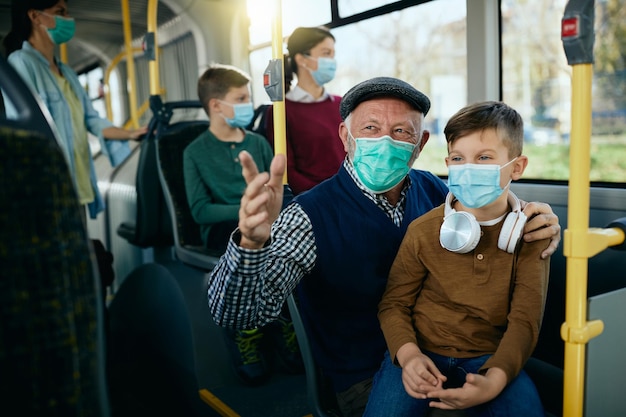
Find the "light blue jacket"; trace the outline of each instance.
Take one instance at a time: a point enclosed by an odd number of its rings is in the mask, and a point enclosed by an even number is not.
[[[45,57],[27,41],[23,41],[22,49],[14,51],[8,58],[8,62],[12,65],[34,92],[38,94],[54,120],[58,134],[58,142],[64,153],[73,178],[75,178],[75,168],[73,148],[74,141],[71,115],[69,106],[62,93]],[[63,76],[67,80],[81,102],[84,109],[85,125],[88,131],[97,136],[100,141],[102,152],[109,157],[111,163],[114,167],[124,160],[130,153],[130,148],[127,141],[113,140],[105,140],[102,135],[102,130],[114,125],[108,120],[101,117],[93,107],[87,93],[80,83],[76,74],[70,67],[57,60],[57,64]],[[90,217],[95,218],[104,208],[104,201],[98,189],[93,157],[90,157],[90,177],[96,200],[89,204]],[[8,99],[6,103],[7,118],[16,118],[18,114]]]

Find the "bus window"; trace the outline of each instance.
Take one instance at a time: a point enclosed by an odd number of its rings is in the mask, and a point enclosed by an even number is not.
[[[445,122],[456,111],[467,104],[466,0],[443,0],[426,3],[333,29],[336,40],[336,57],[338,64],[336,81],[329,83],[329,90],[342,95],[355,84],[366,79],[378,76],[391,76],[405,80],[429,96],[433,104],[426,118],[426,127],[431,133],[430,140],[415,164],[416,168],[429,170],[436,174],[446,174],[444,161],[447,151],[442,133]]]
[[[255,107],[270,102],[262,84],[263,74],[272,55],[271,45],[272,41],[272,27],[270,23],[274,17],[274,0],[247,0],[247,12],[250,20],[249,35],[250,55],[249,53],[250,71],[253,80],[251,83],[252,97]],[[326,24],[331,21],[330,1],[323,5],[305,0],[282,1],[282,29],[285,40],[293,30],[300,26],[317,26]],[[283,51],[286,52],[286,42]]]
[[[431,139],[416,164],[417,168],[430,170],[437,174],[446,174],[444,159],[446,153],[445,140],[441,135],[445,123],[450,116],[467,103],[466,0],[438,0],[404,8],[400,10],[345,25],[338,24],[331,29],[336,41],[337,74],[334,80],[324,86],[332,93],[342,95],[355,84],[366,79],[378,76],[390,76],[400,78],[412,84],[429,96],[433,103],[426,120],[426,126],[431,132]],[[271,55],[270,36],[269,31],[265,38],[255,39],[260,43],[251,47],[250,60],[251,73],[253,78],[252,87],[255,106],[269,101],[260,81]],[[285,20],[292,27],[307,25],[304,18],[310,19],[302,11],[287,17],[287,2],[283,2]],[[351,7],[362,3],[353,1]],[[291,30],[284,32],[287,37]],[[333,25],[328,21],[323,23]]]
[[[338,12],[341,17],[345,17],[349,16],[369,10],[388,4],[390,2],[387,0],[338,0]]]
[[[315,26],[322,25],[331,21],[330,2],[312,2],[309,0],[282,0],[282,26],[283,36],[288,36],[297,26]],[[272,26],[270,23],[274,17],[274,0],[247,0],[247,12],[250,20],[249,35],[249,42],[253,50],[256,45],[271,42],[272,30]]]
[[[522,2],[507,0],[502,2],[502,90],[503,100],[518,110],[523,115],[525,126],[525,153],[531,161],[523,176],[530,179],[565,180],[569,179],[569,145],[571,118],[571,68],[567,63],[560,36],[560,23],[566,4],[565,0],[552,1]],[[595,3],[595,19],[594,68],[592,98],[592,137],[591,181],[614,182],[623,182],[626,177],[626,167],[623,163],[623,150],[626,143],[626,100],[623,93],[626,83],[626,65],[620,52],[624,47],[624,40],[617,34],[626,29],[624,8],[626,0],[610,0]]]

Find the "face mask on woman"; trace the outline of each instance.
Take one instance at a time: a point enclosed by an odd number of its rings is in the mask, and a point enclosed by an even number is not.
[[[75,33],[75,20],[72,18],[64,17],[56,15],[52,15],[42,11],[41,13],[47,16],[55,18],[55,27],[51,29],[46,27],[47,31],[50,38],[54,43],[58,45],[67,42],[72,39]]]
[[[353,164],[357,175],[365,187],[374,193],[378,194],[386,192],[393,188],[402,181],[410,169],[409,163],[412,157],[416,145],[411,143],[395,140],[387,135],[377,138],[355,138],[350,134],[354,139],[356,146],[353,158]]]
[[[233,104],[220,100],[220,102],[229,106],[233,107],[234,113],[233,118],[228,118],[222,115],[226,121],[229,126],[236,128],[244,128],[250,124],[254,115],[254,111],[252,102],[245,103]]]
[[[310,72],[315,82],[320,86],[324,85],[334,79],[335,74],[336,70],[336,60],[332,58],[322,57],[318,58],[314,58],[309,56],[309,58],[317,61],[318,65],[318,69],[314,71],[307,68]]]

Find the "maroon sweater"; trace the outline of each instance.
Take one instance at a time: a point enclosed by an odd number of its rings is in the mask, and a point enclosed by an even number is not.
[[[322,102],[304,103],[285,99],[287,155],[287,178],[292,191],[296,195],[311,188],[326,179],[336,174],[346,154],[338,133],[339,125],[342,121],[339,111],[341,96],[332,96]],[[274,141],[273,120],[273,108],[269,106],[267,117],[267,136],[272,146]]]

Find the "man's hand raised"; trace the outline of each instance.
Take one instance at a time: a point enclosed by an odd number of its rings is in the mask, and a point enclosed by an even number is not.
[[[239,246],[250,249],[260,249],[270,237],[271,226],[281,210],[283,197],[283,180],[286,164],[285,156],[280,154],[275,156],[270,167],[270,173],[264,172],[260,173],[251,155],[247,151],[243,151],[238,155],[242,166],[242,173],[247,185],[241,200],[239,215],[239,228],[242,238]]]

